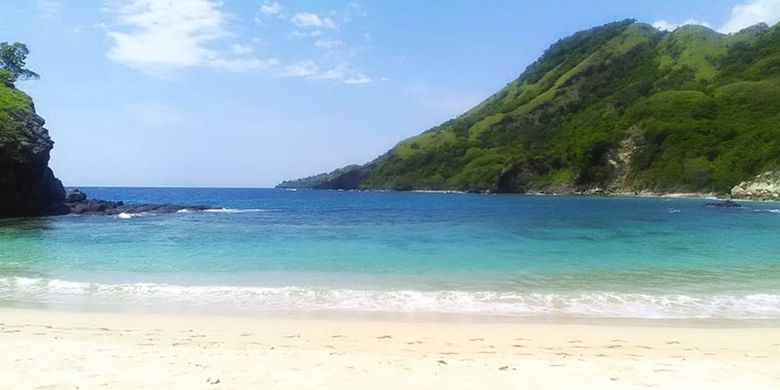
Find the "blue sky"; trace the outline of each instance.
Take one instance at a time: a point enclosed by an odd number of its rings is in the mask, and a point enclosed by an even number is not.
[[[17,83],[20,88],[31,94],[56,143],[51,165],[66,185],[206,186],[272,186],[284,179],[312,175],[348,164],[368,162],[404,138],[423,131],[468,109],[518,76],[548,45],[574,32],[624,18],[633,18],[670,30],[682,23],[704,24],[727,33],[758,22],[776,23],[780,18],[780,0],[631,1],[627,0],[584,1],[399,1],[127,0],[11,0],[4,2],[0,16],[0,41],[21,41],[30,47],[29,67],[42,75],[40,80]]]

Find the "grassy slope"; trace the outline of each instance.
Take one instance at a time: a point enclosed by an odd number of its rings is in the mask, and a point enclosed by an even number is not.
[[[581,32],[556,43],[515,81],[473,109],[459,117],[402,142],[375,161],[361,187],[393,189],[438,189],[523,191],[565,188],[571,190],[615,186],[617,171],[613,160],[623,141],[630,139],[635,146],[623,189],[666,191],[723,191],[765,169],[777,167],[780,157],[780,52],[780,27],[755,27],[735,35],[723,35],[703,27],[687,26],[670,33],[658,31],[647,25],[624,21]]]
[[[17,121],[14,117],[18,117],[17,113],[27,113],[30,109],[31,100],[29,96],[19,90],[4,85],[0,82],[0,139],[14,136],[17,129]]]

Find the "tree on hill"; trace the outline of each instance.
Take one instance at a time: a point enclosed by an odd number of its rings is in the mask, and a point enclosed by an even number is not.
[[[10,86],[18,80],[36,79],[40,78],[38,74],[26,68],[26,58],[30,51],[25,44],[17,42],[15,43],[2,42],[0,45],[0,82]]]

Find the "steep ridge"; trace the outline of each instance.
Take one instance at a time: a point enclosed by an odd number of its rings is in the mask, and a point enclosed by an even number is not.
[[[502,192],[631,193],[701,192],[726,194],[736,185],[780,166],[780,60],[780,26],[757,25],[734,34],[724,35],[702,26],[684,26],[672,32],[660,31],[649,25],[626,20],[582,31],[555,43],[515,81],[459,117],[405,140],[369,164],[343,168],[314,180],[285,182],[284,187],[415,190],[452,190]],[[343,175],[351,175],[350,180],[342,180]]]

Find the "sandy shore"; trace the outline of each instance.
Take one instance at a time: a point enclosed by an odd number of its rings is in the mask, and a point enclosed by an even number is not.
[[[679,388],[780,388],[780,328],[624,326],[446,321],[406,321],[206,316],[59,312],[40,310],[0,309],[0,388],[35,389],[154,388],[158,389],[329,388],[347,389],[514,388]]]

